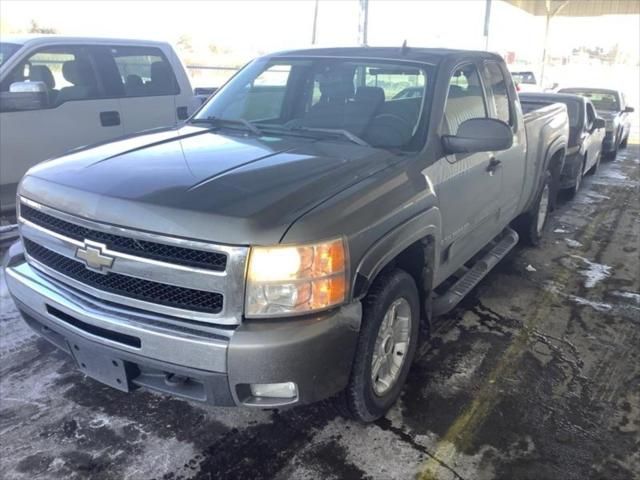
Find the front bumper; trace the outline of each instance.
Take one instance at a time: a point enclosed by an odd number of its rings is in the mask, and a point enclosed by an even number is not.
[[[19,242],[10,249],[6,262],[6,279],[9,290],[24,319],[36,332],[73,357],[81,367],[78,352],[94,352],[96,357],[106,358],[115,365],[122,363],[127,376],[119,389],[127,390],[143,387],[177,396],[221,406],[240,405],[266,407],[311,403],[334,395],[346,386],[350,375],[361,319],[361,304],[357,302],[324,313],[297,319],[246,321],[234,329],[226,328],[215,332],[198,330],[185,323],[179,327],[165,317],[120,308],[106,303],[63,285],[41,273],[26,262]],[[295,382],[298,395],[294,398],[252,397],[249,384]],[[99,368],[97,374],[87,373],[98,380],[110,384]]]

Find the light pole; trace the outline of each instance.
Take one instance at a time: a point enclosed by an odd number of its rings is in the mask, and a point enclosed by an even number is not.
[[[315,46],[317,39],[317,24],[318,12],[319,0],[315,0],[314,13],[313,20],[312,33],[312,37],[311,44]]]
[[[367,37],[368,23],[368,0],[359,0],[360,4],[360,13],[359,32],[359,37],[358,41],[360,46],[367,46],[368,41]]]

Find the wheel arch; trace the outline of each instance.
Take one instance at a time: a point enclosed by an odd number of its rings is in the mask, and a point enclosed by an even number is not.
[[[436,206],[415,216],[392,230],[375,242],[371,246],[362,257],[356,268],[352,285],[353,299],[360,299],[365,297],[372,283],[384,270],[394,267],[402,268],[414,278],[421,296],[421,306],[423,317],[430,318],[430,299],[428,293],[432,290],[437,266],[439,262],[439,248],[441,237],[441,220],[440,211]]]

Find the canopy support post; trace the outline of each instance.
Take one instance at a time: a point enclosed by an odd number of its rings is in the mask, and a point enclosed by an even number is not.
[[[488,51],[489,49],[489,29],[490,25],[491,7],[492,0],[486,0],[485,14],[484,27],[484,34],[485,42],[484,49]]]

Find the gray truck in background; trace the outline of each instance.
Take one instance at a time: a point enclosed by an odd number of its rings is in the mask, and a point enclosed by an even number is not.
[[[521,238],[534,246],[541,238],[565,155],[569,131],[566,107],[557,103],[523,115],[513,82],[502,58],[489,52],[404,48],[344,48],[289,51],[261,57],[244,67],[183,125],[79,150],[32,168],[19,185],[18,217],[21,241],[12,246],[5,261],[7,285],[26,322],[45,338],[69,354],[85,374],[123,391],[143,387],[220,406],[283,407],[334,397],[345,413],[366,422],[383,416],[399,396],[420,339],[434,317],[451,310]],[[409,87],[420,94],[398,95]]]

